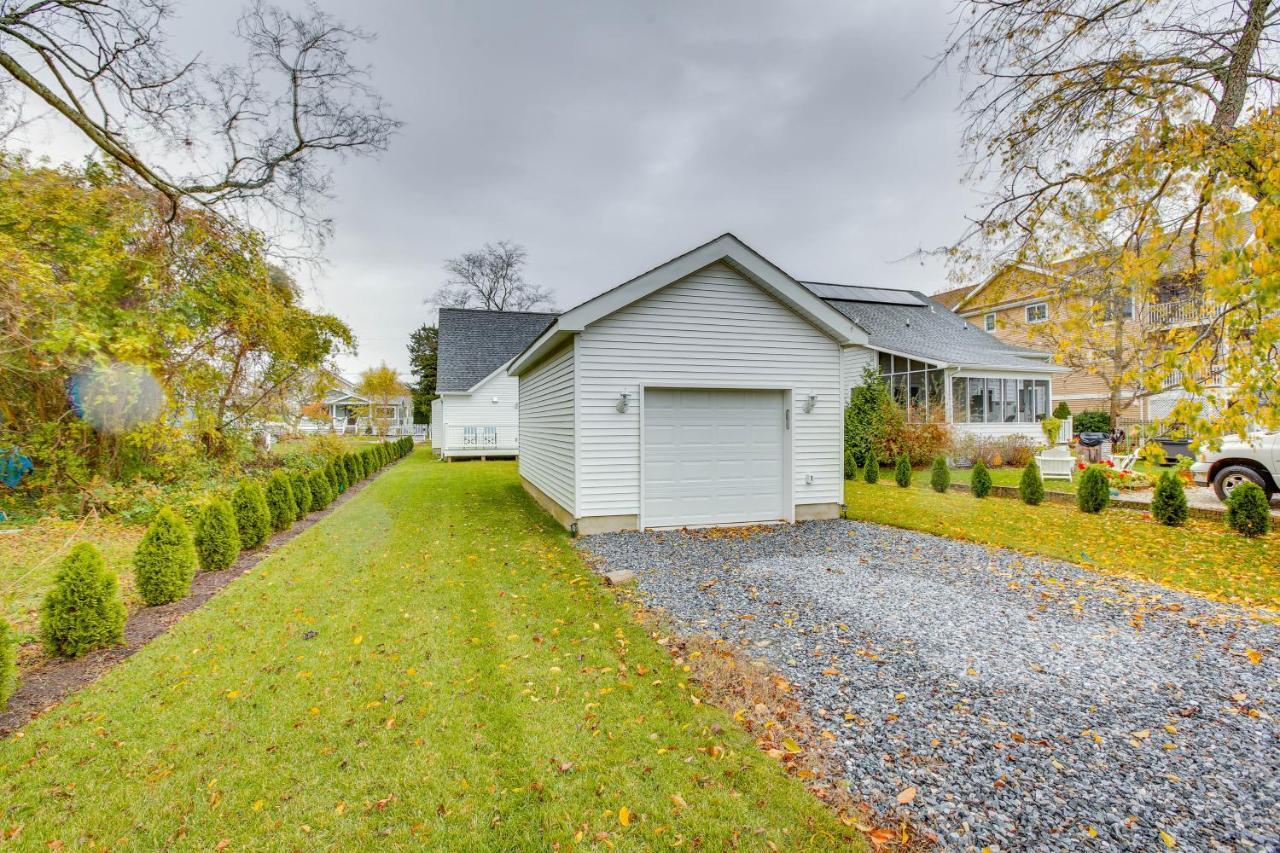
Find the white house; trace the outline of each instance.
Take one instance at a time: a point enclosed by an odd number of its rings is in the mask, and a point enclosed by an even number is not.
[[[542,332],[555,317],[554,313],[441,308],[439,312],[437,362],[437,391],[440,397],[432,402],[431,433],[432,447],[442,458],[515,456],[519,447],[517,414],[518,380],[506,373],[510,360]]]
[[[321,403],[327,415],[327,421],[304,417],[300,423],[299,430],[308,433],[327,431],[340,433],[367,434],[385,426],[388,435],[407,435],[413,432],[413,404],[411,395],[401,395],[376,405],[368,398],[359,393],[355,384],[341,376],[335,376],[335,386],[325,393]]]
[[[559,316],[511,362],[508,372],[519,380],[520,475],[526,489],[562,523],[582,534],[609,530],[835,518],[843,501],[842,461],[843,407],[866,365],[885,373],[900,400],[966,430],[1032,432],[1050,409],[1053,368],[1042,354],[1005,345],[918,293],[799,282],[728,233],[589,300]]]

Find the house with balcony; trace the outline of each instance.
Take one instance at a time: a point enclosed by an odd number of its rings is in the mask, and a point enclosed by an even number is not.
[[[518,404],[519,382],[506,373],[510,361],[540,334],[557,317],[554,313],[441,308],[438,321],[437,381],[438,398],[432,402],[430,435],[433,449],[443,459],[515,457],[519,448]]]
[[[1012,345],[1051,350],[1049,328],[1073,311],[1087,310],[1079,302],[1079,287],[1073,287],[1077,275],[1096,274],[1097,264],[1083,258],[1070,258],[1046,267],[1027,263],[1008,264],[983,281],[935,294],[933,298],[982,330]],[[1101,311],[1102,322],[1111,322],[1117,311],[1123,316],[1123,333],[1175,346],[1182,330],[1193,330],[1210,322],[1216,313],[1202,286],[1203,272],[1192,270],[1186,244],[1175,245],[1161,275],[1141,298],[1127,298]],[[1054,400],[1066,401],[1073,413],[1089,410],[1109,410],[1111,389],[1101,375],[1079,366],[1056,379]],[[1137,386],[1123,389],[1122,418],[1148,422],[1166,417],[1183,393],[1177,385],[1179,378],[1176,374],[1168,378],[1169,389],[1154,393]],[[1072,361],[1065,352],[1054,354],[1057,362]]]

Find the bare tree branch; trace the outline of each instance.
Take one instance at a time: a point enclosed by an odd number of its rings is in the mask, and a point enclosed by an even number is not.
[[[523,275],[527,254],[523,246],[504,240],[487,244],[480,250],[469,252],[445,262],[444,269],[451,275],[447,283],[432,296],[431,301],[438,306],[462,308],[475,307],[493,310],[526,311],[552,307],[553,295],[549,289],[526,280]]]

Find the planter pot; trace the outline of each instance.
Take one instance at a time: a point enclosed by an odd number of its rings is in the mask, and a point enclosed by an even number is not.
[[[1189,449],[1190,440],[1186,439],[1157,439],[1157,442],[1164,452],[1166,459],[1165,464],[1170,465],[1175,464],[1178,457],[1183,457],[1194,458]]]

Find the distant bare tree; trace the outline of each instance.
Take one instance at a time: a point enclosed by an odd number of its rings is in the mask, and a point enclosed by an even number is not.
[[[523,272],[527,254],[523,246],[505,240],[487,244],[480,250],[468,252],[445,261],[444,268],[451,278],[432,296],[431,301],[438,306],[461,308],[473,307],[494,310],[526,311],[551,308],[553,295],[549,289],[525,280]]]
[[[347,54],[352,44],[370,38],[312,6],[297,14],[255,1],[244,10],[235,32],[249,50],[246,62],[213,67],[195,59],[176,59],[167,50],[165,26],[171,14],[170,0],[0,0],[0,80],[10,112],[15,110],[11,96],[20,93],[52,108],[103,152],[167,198],[174,215],[183,199],[210,207],[264,203],[273,210],[306,219],[312,202],[327,193],[331,177],[318,156],[324,152],[365,154],[384,150],[398,123],[385,114],[383,102],[369,86],[366,69],[354,65]],[[166,166],[176,151],[183,166],[172,171]]]

